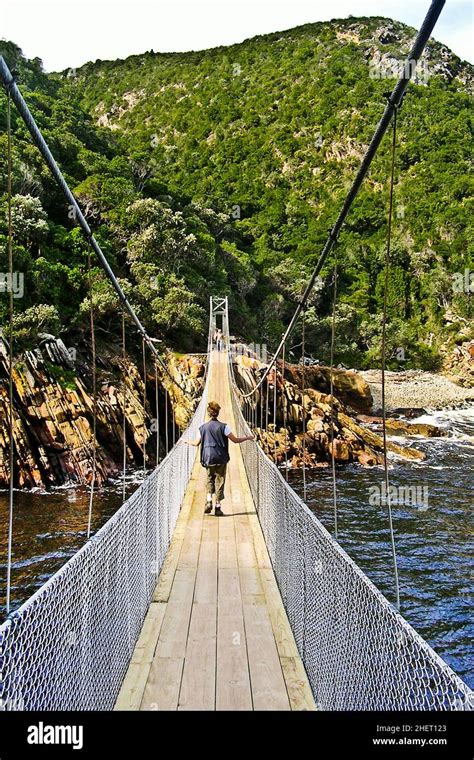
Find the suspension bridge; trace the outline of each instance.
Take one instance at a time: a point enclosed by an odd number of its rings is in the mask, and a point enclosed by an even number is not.
[[[337,543],[337,518],[333,537],[291,488],[282,473],[253,439],[231,451],[224,517],[205,516],[205,472],[186,441],[196,438],[210,398],[220,402],[223,418],[238,436],[250,434],[255,421],[258,394],[272,371],[275,405],[279,375],[284,373],[286,343],[298,320],[302,322],[303,364],[304,368],[304,308],[319,273],[337,240],[340,229],[389,124],[393,123],[393,149],[396,141],[396,114],[414,68],[409,65],[393,90],[353,184],[283,339],[256,386],[244,393],[234,377],[234,353],[230,341],[227,297],[211,297],[205,383],[199,404],[186,431],[136,491],[58,572],[0,626],[0,705],[6,710],[391,710],[468,710],[474,707],[473,693],[399,613],[394,534],[389,504],[389,525],[393,552],[396,605],[389,602]],[[0,77],[8,97],[9,191],[9,260],[12,273],[10,101],[16,106],[118,296],[123,313],[128,313],[158,368],[167,373],[166,365],[122,290],[34,120],[5,61],[0,56]],[[444,3],[433,2],[409,55],[410,63],[419,59]],[[7,595],[9,600],[12,543],[13,481],[11,477]],[[10,386],[10,470],[13,474],[14,447],[12,397]],[[215,351],[211,338],[218,323],[224,336],[224,351]],[[389,221],[391,217],[393,190],[393,151]],[[10,338],[10,384],[14,350]]]

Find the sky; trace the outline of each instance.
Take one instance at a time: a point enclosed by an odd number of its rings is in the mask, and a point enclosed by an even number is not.
[[[57,71],[80,66],[88,61],[122,58],[152,49],[157,52],[188,51],[235,43],[256,35],[288,29],[301,24],[349,16],[381,15],[393,18],[418,28],[430,4],[430,0],[316,0],[311,3],[288,2],[278,3],[271,0],[221,0],[217,2],[186,2],[176,0],[172,3],[159,0],[147,3],[116,0],[57,0],[53,2],[16,0],[0,0],[0,37],[15,42],[28,58],[40,57],[47,71]],[[462,58],[473,62],[473,0],[447,0],[434,32],[434,37],[446,45]]]

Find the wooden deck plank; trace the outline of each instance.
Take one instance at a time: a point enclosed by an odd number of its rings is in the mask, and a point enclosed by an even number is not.
[[[215,601],[208,603],[195,603],[193,606],[180,692],[178,710],[215,710],[216,649],[217,629],[217,607]]]

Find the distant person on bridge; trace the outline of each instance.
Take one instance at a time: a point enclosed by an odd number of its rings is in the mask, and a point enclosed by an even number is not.
[[[221,351],[223,347],[223,337],[222,330],[219,328],[216,332],[215,338],[217,351]]]
[[[205,514],[211,514],[213,505],[212,498],[216,495],[215,510],[215,516],[224,516],[221,506],[224,497],[224,490],[227,464],[229,460],[228,442],[229,438],[233,443],[239,444],[249,440],[253,440],[253,436],[236,437],[232,432],[229,425],[218,420],[218,416],[221,408],[217,402],[211,401],[206,409],[211,420],[199,427],[200,437],[194,441],[185,441],[190,445],[197,446],[201,445],[200,462],[207,471],[207,493],[205,509]]]

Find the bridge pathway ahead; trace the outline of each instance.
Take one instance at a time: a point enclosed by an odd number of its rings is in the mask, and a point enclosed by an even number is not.
[[[223,518],[204,515],[206,486],[205,469],[196,461],[169,550],[162,569],[154,595],[116,704],[116,710],[313,710],[315,706],[310,686],[285,612],[254,506],[239,446],[231,444]],[[213,352],[210,359],[209,398],[217,400],[223,408],[220,417],[235,429],[226,352]]]

